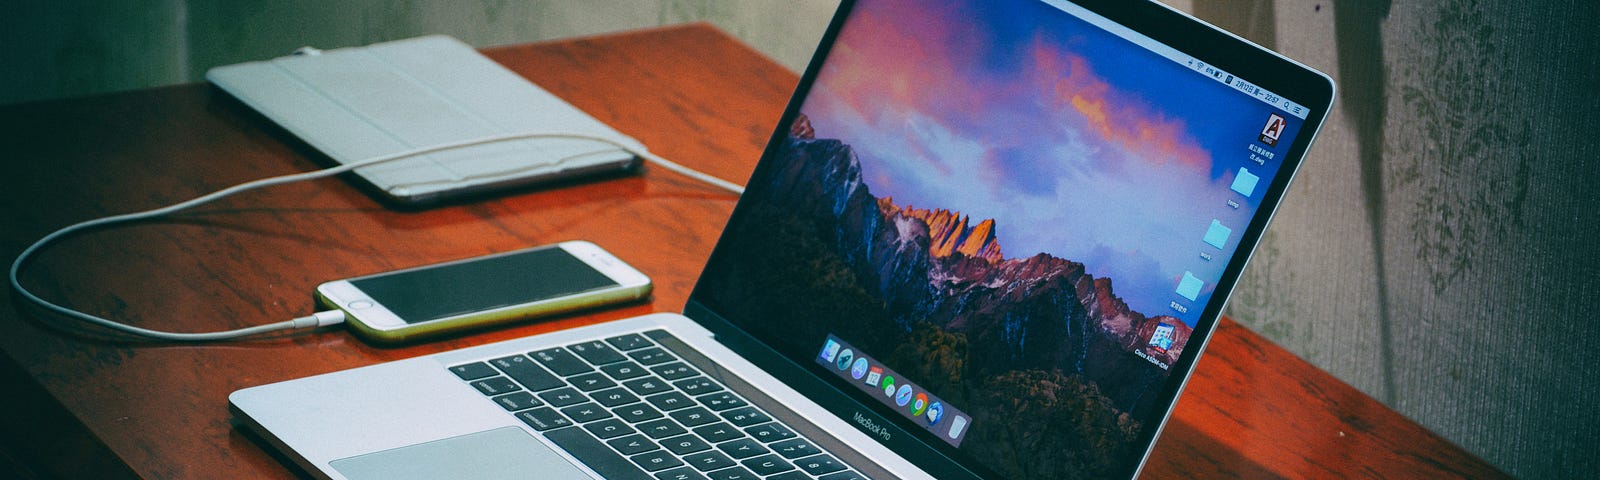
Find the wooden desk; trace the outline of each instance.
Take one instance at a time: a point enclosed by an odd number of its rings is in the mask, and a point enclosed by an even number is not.
[[[80,309],[155,328],[201,332],[286,319],[312,312],[311,289],[323,280],[570,239],[589,239],[614,251],[659,282],[650,303],[401,348],[372,348],[338,328],[253,341],[195,346],[133,340],[44,314],[14,296],[0,311],[0,391],[5,445],[0,467],[61,477],[291,478],[297,474],[252,438],[230,425],[225,396],[240,388],[652,312],[680,310],[733,205],[732,196],[657,168],[638,176],[578,184],[418,212],[386,210],[339,178],[241,195],[176,220],[78,235],[47,250],[25,270],[24,281],[36,292]],[[0,107],[0,143],[7,150],[0,200],[6,218],[0,247],[8,264],[22,248],[52,229],[84,219],[165,205],[246,180],[318,168],[319,156],[226,95],[206,85],[185,85],[98,97]],[[1149,478],[1220,477],[1499,477],[1497,470],[1236,324],[1225,319],[1145,471]],[[673,160],[737,182],[747,178],[798,77],[707,25],[694,25],[605,37],[490,49],[488,55]]]

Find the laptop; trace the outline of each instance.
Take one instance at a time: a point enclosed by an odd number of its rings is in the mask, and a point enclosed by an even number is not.
[[[475,478],[742,479],[1037,478],[1136,477],[1216,325],[1221,310],[1332,104],[1333,84],[1326,76],[1154,2],[1044,0],[927,2],[862,0],[843,2],[681,314],[656,314],[239,390],[230,396],[230,408],[240,422],[316,477],[342,479]]]

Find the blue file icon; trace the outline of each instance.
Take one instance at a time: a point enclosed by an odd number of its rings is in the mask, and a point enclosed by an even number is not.
[[[1211,223],[1203,239],[1205,243],[1222,250],[1231,233],[1231,229],[1221,224],[1219,220],[1214,219]]]
[[[1203,285],[1203,281],[1198,278],[1191,271],[1186,271],[1175,292],[1191,301],[1195,301],[1199,294]]]
[[[1241,194],[1247,197],[1251,196],[1258,182],[1259,177],[1251,173],[1245,168],[1241,167],[1238,172],[1231,186],[1232,190]]]

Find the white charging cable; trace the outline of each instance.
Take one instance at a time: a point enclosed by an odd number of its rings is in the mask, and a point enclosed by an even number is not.
[[[669,170],[741,195],[744,187],[670,161],[652,153],[607,137],[574,133],[519,133],[493,136],[414,149],[315,171],[265,178],[240,184],[167,207],[94,219],[67,226],[44,236],[22,251],[9,267],[10,286],[25,299],[55,313],[130,334],[164,341],[195,342],[226,340],[284,330],[323,327],[342,323],[345,318],[343,312],[338,310],[325,311],[287,321],[217,332],[185,333],[158,331],[125,324],[86,313],[53,303],[35,295],[24,287],[19,280],[19,273],[26,260],[49,243],[72,233],[92,228],[156,218],[172,214],[242,192],[273,186],[333,176],[359,168],[440,151],[506,141],[539,138],[561,138],[597,141],[613,145]]]

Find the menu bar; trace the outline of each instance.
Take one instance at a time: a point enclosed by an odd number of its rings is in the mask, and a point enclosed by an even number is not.
[[[1304,120],[1310,112],[1307,108],[1214,66],[1203,62],[1189,55],[1094,13],[1080,6],[1061,0],[1042,0],[1046,3],[1121,38],[1125,39],[1161,56],[1185,66],[1194,71]]]

